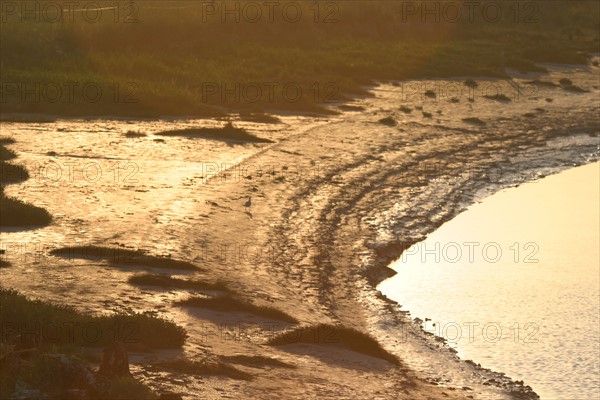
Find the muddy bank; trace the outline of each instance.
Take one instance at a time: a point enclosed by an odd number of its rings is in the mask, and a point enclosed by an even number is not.
[[[573,93],[557,87],[543,87],[534,95],[504,103],[485,98],[445,100],[440,96],[406,99],[399,86],[382,85],[374,89],[374,98],[356,100],[355,109],[328,121],[283,119],[286,124],[252,131],[276,142],[230,147],[219,142],[173,138],[157,144],[153,133],[166,130],[156,122],[146,138],[123,138],[128,129],[113,122],[94,122],[97,149],[82,141],[70,147],[68,141],[36,153],[35,143],[16,127],[13,131],[26,166],[44,158],[47,151],[55,151],[61,157],[84,156],[106,167],[106,160],[137,161],[140,171],[149,170],[149,174],[100,186],[40,183],[35,191],[16,186],[11,193],[42,204],[57,216],[58,223],[39,232],[3,235],[3,241],[37,241],[64,246],[121,246],[198,265],[199,271],[169,272],[173,279],[159,278],[173,287],[153,288],[130,284],[130,278],[141,271],[126,265],[117,269],[103,258],[66,260],[45,251],[38,260],[24,259],[3,273],[3,283],[30,294],[73,304],[82,310],[105,310],[125,307],[169,317],[186,329],[189,335],[182,354],[190,360],[217,360],[224,357],[252,379],[236,380],[150,368],[156,361],[182,356],[161,352],[132,354],[132,373],[154,388],[181,392],[189,398],[372,398],[387,399],[462,398],[499,399],[536,397],[525,385],[456,358],[444,344],[424,334],[402,309],[376,292],[375,285],[389,275],[388,263],[410,244],[417,241],[487,193],[598,158],[596,75],[589,69],[573,72],[558,71],[548,79],[556,81],[566,73],[589,93]],[[221,282],[239,301],[256,307],[231,307],[227,310],[185,305],[187,300],[203,294],[194,286],[181,281]],[[345,329],[323,332],[316,327],[337,325],[373,336],[387,352],[399,358],[400,365],[341,346]],[[274,308],[294,318],[294,324],[254,313],[257,308]],[[50,127],[36,127],[40,135],[58,135],[56,128],[80,132],[82,127],[67,123]],[[154,265],[138,266],[148,273],[166,274]],[[281,363],[247,363],[248,359],[270,358]],[[206,170],[207,160],[214,166],[227,161],[228,167]],[[273,337],[286,338],[289,344],[273,346]],[[440,81],[424,82],[439,94]],[[292,332],[307,332],[313,336],[289,337]],[[78,207],[64,208],[65,196]],[[464,121],[476,117],[486,125]]]

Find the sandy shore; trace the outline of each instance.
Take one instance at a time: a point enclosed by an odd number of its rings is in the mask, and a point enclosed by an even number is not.
[[[537,399],[527,382],[515,382],[502,375],[457,358],[445,344],[425,334],[403,309],[381,295],[374,287],[392,273],[386,266],[411,244],[417,242],[485,194],[536,177],[536,173],[548,173],[597,159],[597,106],[571,108],[567,119],[558,105],[550,112],[538,111],[544,95],[527,104],[513,104],[501,112],[489,100],[477,113],[487,124],[473,126],[452,115],[453,104],[431,106],[429,110],[445,107],[440,115],[450,115],[444,124],[428,119],[402,121],[404,112],[379,107],[392,85],[377,88],[376,98],[356,101],[362,109],[283,138],[247,156],[233,168],[203,175],[203,184],[189,194],[204,200],[189,218],[175,258],[193,262],[203,269],[197,276],[209,281],[222,281],[239,297],[257,305],[274,307],[298,319],[298,325],[310,329],[319,323],[338,324],[370,334],[403,362],[401,366],[339,347],[340,338],[315,339],[315,343],[293,343],[282,346],[267,346],[267,341],[281,330],[291,329],[292,325],[242,312],[219,312],[190,307],[166,309],[166,313],[176,321],[184,321],[190,337],[183,354],[193,360],[242,355],[268,357],[292,365],[291,369],[267,363],[235,363],[237,368],[252,375],[251,381],[165,373],[148,368],[148,360],[182,354],[132,354],[134,375],[157,389],[178,391],[188,398],[334,399]],[[391,116],[398,124],[383,125],[379,120]],[[147,243],[148,249],[160,249],[161,243]],[[252,196],[251,207],[244,206],[248,196]],[[527,111],[536,114],[534,118],[522,114]]]

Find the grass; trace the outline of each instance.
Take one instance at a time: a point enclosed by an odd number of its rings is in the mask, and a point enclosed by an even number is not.
[[[271,140],[258,137],[249,133],[245,129],[236,127],[230,122],[221,128],[192,128],[168,131],[164,131],[156,134],[162,136],[181,136],[193,138],[201,138],[224,141],[228,142],[231,141],[249,143],[274,143]]]
[[[274,124],[281,123],[281,120],[277,117],[267,114],[258,112],[260,113],[240,113],[240,119],[244,121],[250,122],[270,124]]]
[[[133,131],[129,131],[124,134],[124,136],[127,138],[135,138],[146,137],[147,135],[146,133]]]
[[[573,83],[570,79],[566,78],[561,78],[559,81],[560,85],[567,86],[572,85]]]
[[[25,181],[30,177],[28,172],[23,166],[1,161],[0,162],[0,183],[2,184],[19,183]]]
[[[392,127],[397,125],[397,123],[395,119],[391,117],[385,117],[387,118],[383,118],[378,121],[379,123],[387,126]]]
[[[185,300],[176,302],[175,305],[180,306],[187,306],[204,308],[224,312],[244,312],[275,320],[279,320],[291,323],[296,323],[299,321],[291,316],[275,308],[264,306],[259,306],[239,300],[230,296],[223,296],[219,297],[212,297],[208,298],[204,297],[191,297]]]
[[[184,343],[186,336],[185,330],[171,322],[146,313],[120,313],[108,316],[99,316],[83,314],[71,307],[28,298],[14,290],[0,289],[0,321],[4,329],[4,341],[20,341],[27,340],[29,345],[34,347],[45,344],[64,345],[76,345],[84,347],[93,347],[104,346],[117,339],[123,341],[126,346],[135,345],[156,349],[180,348]],[[20,336],[21,330],[26,328],[31,332],[47,332],[24,336]]]
[[[475,88],[479,86],[477,82],[475,80],[471,79],[468,79],[464,81],[465,86],[469,87],[470,88]]]
[[[338,108],[344,111],[363,111],[366,109],[362,106],[358,106],[345,104],[343,104],[338,107]]]
[[[139,251],[116,247],[93,246],[90,245],[86,246],[74,246],[61,248],[52,250],[49,254],[71,259],[107,260],[112,265],[118,265],[139,266],[165,269],[188,270],[199,270],[200,268],[193,264],[185,261],[177,260],[165,257],[151,256]]]
[[[462,121],[466,123],[482,126],[486,125],[486,123],[480,119],[476,117],[469,117],[467,118],[463,118]]]
[[[527,82],[525,83],[534,85],[538,87],[548,87],[553,88],[559,86],[553,82],[549,81],[542,80],[538,79],[536,79]]]
[[[3,138],[0,142],[0,183],[4,184],[21,182],[29,179],[29,175],[27,171],[24,167],[6,162],[9,160],[15,159],[18,155],[10,149],[6,148],[6,144],[13,144],[14,140],[11,138]]]
[[[140,286],[156,286],[164,288],[190,289],[199,290],[210,290],[227,292],[229,290],[223,282],[212,283],[196,280],[187,280],[169,277],[169,276],[153,274],[139,274],[131,276],[128,280],[129,283]]]
[[[5,161],[10,160],[16,158],[16,153],[13,151],[0,144],[0,161]]]
[[[486,95],[483,97],[489,100],[492,100],[500,102],[507,103],[512,101],[510,98],[503,94],[498,94],[494,95]]]
[[[8,197],[4,194],[4,187],[0,185],[0,212],[1,218],[0,227],[33,227],[49,225],[52,221],[52,216],[44,209],[14,198]]]
[[[221,375],[240,380],[249,380],[252,378],[250,374],[243,372],[228,364],[220,361],[204,362],[191,361],[183,358],[178,358],[176,359],[161,361],[157,361],[151,364],[159,368],[190,375]]]
[[[268,344],[276,346],[295,343],[324,344],[337,346],[363,354],[386,360],[395,365],[401,365],[400,360],[394,355],[385,350],[373,337],[357,330],[337,325],[323,324],[310,327],[299,327],[281,334],[269,340]]]
[[[5,145],[16,143],[13,138],[1,138],[0,144],[0,227],[21,227],[44,226],[49,225],[52,221],[52,217],[46,210],[23,201],[5,196],[4,185],[8,184],[21,182],[28,179],[29,175],[26,169],[20,165],[16,165],[6,161],[17,157],[15,152],[5,147]]]
[[[298,2],[303,16],[298,23],[290,24],[277,15],[274,23],[267,18],[267,10],[263,10],[263,18],[256,22],[228,18],[223,23],[218,13],[207,20],[202,5],[175,0],[166,7],[152,7],[140,2],[137,23],[116,23],[108,16],[95,23],[40,23],[34,20],[21,21],[18,16],[9,15],[0,28],[2,39],[0,72],[4,83],[16,86],[16,94],[7,93],[2,112],[71,115],[120,115],[143,116],[178,115],[221,116],[232,110],[255,112],[276,109],[304,112],[324,112],[324,107],[353,95],[365,93],[365,86],[376,81],[395,81],[427,77],[504,77],[503,67],[535,71],[539,62],[584,63],[598,47],[599,3],[594,1],[576,2],[561,0],[537,3],[536,23],[514,22],[514,15],[504,8],[503,18],[495,24],[482,20],[453,23],[422,23],[418,12],[403,22],[399,5],[392,1],[336,2],[335,23],[322,23],[329,11],[321,7],[316,24],[314,2]],[[21,85],[56,83],[63,86],[68,82],[78,82],[73,101],[24,101],[19,94]],[[98,102],[89,102],[80,88],[89,81],[105,89]],[[261,91],[257,97],[252,92],[252,83],[257,83]],[[112,6],[111,1],[98,1],[99,5]]]

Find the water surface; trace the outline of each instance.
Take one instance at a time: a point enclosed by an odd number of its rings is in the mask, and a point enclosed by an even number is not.
[[[598,398],[600,393],[598,385],[600,338],[598,311],[600,307],[599,242],[599,163],[594,163],[500,192],[475,205],[408,250],[392,266],[399,274],[379,285],[382,292],[397,301],[415,317],[421,318],[425,329],[448,340],[462,358],[472,359],[483,366],[505,372],[514,379],[524,379],[543,399],[570,398]]]

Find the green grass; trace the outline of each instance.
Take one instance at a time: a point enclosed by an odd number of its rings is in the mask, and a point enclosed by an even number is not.
[[[8,341],[19,341],[26,340],[31,341],[30,345],[53,344],[62,345],[66,344],[87,347],[105,346],[116,339],[123,341],[126,346],[140,346],[155,349],[180,348],[184,343],[186,336],[185,330],[172,322],[144,313],[123,313],[107,316],[85,315],[71,307],[28,298],[14,290],[0,289],[0,321],[4,330],[4,339]],[[19,339],[20,327],[25,327],[33,332],[42,329],[47,329],[44,334],[32,335]],[[61,325],[64,329],[54,329]],[[73,327],[68,329],[63,327]]]
[[[139,286],[156,286],[164,288],[190,289],[197,290],[201,290],[222,291],[227,292],[228,288],[224,283],[220,282],[213,283],[196,280],[188,280],[173,278],[169,276],[154,274],[140,274],[131,276],[128,280],[129,283]]]
[[[207,127],[201,128],[193,128],[177,130],[165,131],[157,133],[157,135],[164,136],[181,136],[191,138],[202,138],[229,142],[230,141],[248,143],[274,143],[271,140],[258,137],[247,132],[245,129],[236,127],[230,122],[220,128],[211,128]]]
[[[376,340],[369,335],[354,329],[336,325],[324,324],[308,327],[299,327],[276,336],[269,340],[268,344],[276,346],[298,343],[321,344],[333,345],[374,357],[386,360],[395,365],[401,365],[400,360],[394,355],[385,350]]]
[[[52,250],[50,254],[63,257],[63,258],[76,259],[107,260],[112,265],[120,265],[146,267],[163,269],[188,270],[199,270],[200,268],[194,264],[185,261],[177,260],[165,257],[151,256],[139,251],[116,247],[108,247],[87,245],[89,246],[77,246],[65,247]]]
[[[171,8],[149,2],[139,2],[138,23],[116,23],[109,16],[96,23],[43,23],[10,19],[0,26],[2,41],[0,70],[2,82],[16,85],[78,82],[82,86],[90,81],[104,88],[104,94],[96,103],[85,99],[82,90],[76,90],[72,101],[25,101],[18,95],[9,95],[3,106],[3,113],[21,112],[72,115],[130,115],[135,116],[186,115],[220,116],[231,110],[258,112],[271,109],[280,109],[302,112],[323,112],[323,106],[365,92],[363,85],[374,82],[429,77],[479,76],[500,77],[505,75],[503,66],[523,70],[539,70],[538,62],[587,63],[590,52],[596,52],[600,43],[598,32],[600,3],[592,1],[573,2],[564,0],[537,2],[536,23],[518,22],[505,6],[503,17],[498,23],[487,23],[480,18],[475,22],[421,24],[418,15],[403,23],[401,16],[401,6],[397,1],[337,1],[336,23],[322,23],[329,11],[322,7],[318,23],[314,21],[314,1],[299,2],[304,16],[299,23],[291,24],[282,20],[281,15],[273,22],[264,17],[257,23],[221,21],[219,15],[204,22],[201,4],[194,8],[189,2],[169,1]],[[262,96],[244,96],[244,87],[253,82],[261,84]],[[291,82],[300,88],[299,97],[284,93],[283,86]],[[221,89],[232,88],[237,84],[241,87],[233,96],[224,95]],[[262,83],[279,83],[272,93]],[[216,84],[218,90],[213,94],[207,84]]]
[[[244,312],[271,319],[284,321],[291,323],[298,323],[297,319],[275,308],[264,306],[259,306],[239,300],[230,296],[220,296],[207,298],[203,297],[191,297],[187,299],[176,302],[175,305],[180,306],[187,306],[204,308],[224,312]]]

